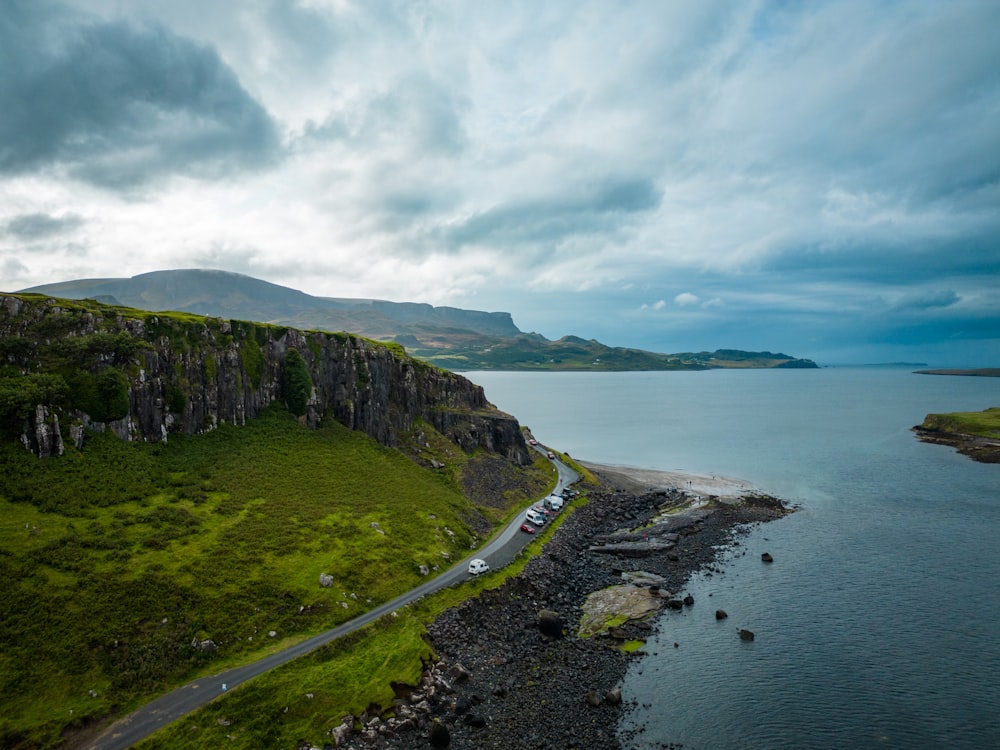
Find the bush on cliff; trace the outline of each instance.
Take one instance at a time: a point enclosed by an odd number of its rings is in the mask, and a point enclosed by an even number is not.
[[[313,386],[307,365],[301,354],[294,348],[290,348],[286,355],[283,383],[283,395],[287,410],[297,417],[302,416],[306,413],[308,401],[312,392]]]

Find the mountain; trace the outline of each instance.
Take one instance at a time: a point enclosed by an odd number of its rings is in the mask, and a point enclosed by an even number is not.
[[[456,371],[481,370],[692,370],[718,368],[817,367],[813,361],[782,354],[728,350],[694,353],[668,354],[608,345],[570,335],[553,341],[538,334],[520,332],[508,312],[488,312],[382,300],[320,297],[236,273],[214,270],[191,269],[150,272],[129,278],[82,279],[32,287],[21,291],[77,299],[90,299],[147,310],[174,310],[225,318],[249,320],[309,330],[346,331],[365,337],[399,343],[414,357]]]

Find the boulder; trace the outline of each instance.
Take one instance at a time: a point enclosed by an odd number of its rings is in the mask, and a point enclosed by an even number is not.
[[[622,702],[622,697],[621,688],[615,687],[608,692],[605,697],[606,702],[612,705],[620,705]]]
[[[694,603],[694,599],[692,595],[688,594],[683,598],[683,604],[686,606],[692,606]]]
[[[755,635],[752,631],[745,629],[739,629],[739,635],[740,639],[744,641],[752,641],[755,639]]]
[[[429,744],[433,747],[440,748],[448,747],[450,743],[451,737],[450,732],[447,727],[435,718],[430,728],[428,735]]]
[[[601,695],[592,689],[585,694],[584,699],[590,706],[597,707],[601,705],[602,701]]]
[[[773,556],[768,552],[764,552],[761,556],[761,560],[766,563],[770,563],[773,562]]]
[[[329,588],[333,585],[334,579],[332,575],[326,573],[322,573],[319,577],[319,584],[323,587]]]
[[[447,675],[450,681],[454,684],[462,684],[468,681],[472,675],[462,664],[457,663],[448,668]]]
[[[564,624],[559,614],[551,610],[543,609],[538,612],[538,628],[541,633],[550,637],[558,638],[563,636]]]
[[[727,619],[728,615],[726,611],[721,609],[717,609],[715,613],[715,619],[720,620]]]

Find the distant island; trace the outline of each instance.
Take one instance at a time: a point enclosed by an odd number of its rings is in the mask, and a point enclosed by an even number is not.
[[[1000,368],[976,368],[972,369],[946,369],[924,370],[916,371],[916,374],[941,375],[967,376],[990,377],[1000,377]]]
[[[569,371],[625,371],[737,369],[814,369],[817,363],[778,352],[729,349],[669,354],[611,345],[570,335],[554,340],[518,329],[509,312],[487,312],[417,303],[364,299],[319,297],[244,275],[218,270],[186,269],[150,272],[129,278],[78,279],[34,287],[20,291],[77,300],[86,299],[143,310],[188,312],[201,315],[266,323],[305,330],[344,331],[378,341],[399,343],[413,357],[448,370]]]
[[[952,446],[959,452],[977,461],[987,463],[1000,463],[1000,407],[993,407],[980,412],[964,412],[941,414],[928,414],[922,424],[912,428],[920,440],[925,442]]]

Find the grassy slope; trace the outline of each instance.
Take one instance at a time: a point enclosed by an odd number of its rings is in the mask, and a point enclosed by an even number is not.
[[[327,629],[419,583],[419,565],[440,566],[463,555],[478,541],[468,525],[471,506],[458,488],[461,466],[469,460],[458,450],[436,456],[449,467],[435,473],[335,422],[310,432],[285,413],[274,411],[244,427],[224,426],[202,437],[173,437],[167,445],[126,444],[108,436],[90,436],[82,453],[71,449],[62,458],[39,461],[14,443],[0,444],[0,601],[0,692],[5,698],[0,720],[0,745],[40,747],[56,745],[64,729],[92,717],[123,711],[200,673],[213,673],[279,644]],[[345,683],[330,705],[349,712],[384,697],[388,679],[405,678],[419,667],[420,639],[404,638],[409,647],[352,649],[347,673],[370,677]],[[214,655],[193,647],[191,641],[211,638],[220,647]],[[318,586],[321,572],[335,576],[332,588]],[[549,478],[536,474],[541,492]]]
[[[138,745],[144,750],[212,750],[222,745],[235,750],[256,750],[261,747],[294,747],[303,737],[316,746],[327,740],[327,731],[339,724],[347,712],[357,716],[374,703],[376,708],[389,706],[395,695],[386,676],[402,684],[417,685],[424,659],[434,658],[424,638],[426,624],[449,607],[486,589],[498,587],[508,577],[517,574],[576,507],[586,502],[585,498],[576,500],[555,522],[546,526],[512,565],[432,594],[358,632],[323,647],[302,658],[271,671],[226,694],[196,712],[168,726]]]

